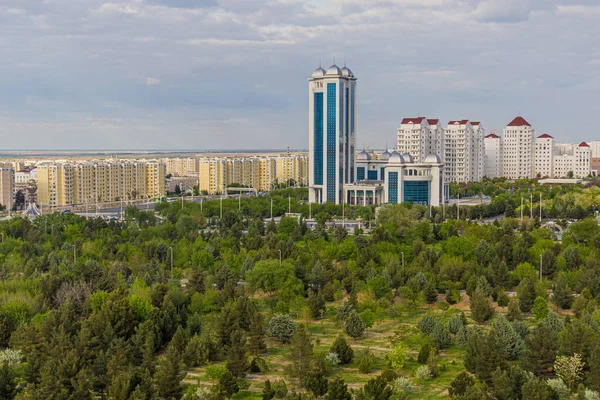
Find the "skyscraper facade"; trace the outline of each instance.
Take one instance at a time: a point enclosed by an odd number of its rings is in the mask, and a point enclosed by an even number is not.
[[[338,204],[343,201],[343,190],[344,184],[352,184],[355,180],[356,116],[357,102],[356,79],[350,69],[345,66],[341,68],[334,64],[325,71],[320,67],[314,71],[309,82],[309,201],[317,203],[332,202]]]

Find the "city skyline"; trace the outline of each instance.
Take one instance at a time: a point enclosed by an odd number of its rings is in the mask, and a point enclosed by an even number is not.
[[[361,81],[357,147],[381,147],[396,130],[404,116],[424,115],[442,120],[471,119],[483,122],[487,132],[499,132],[516,115],[523,115],[541,133],[549,133],[559,142],[593,140],[590,124],[598,100],[600,55],[591,50],[600,28],[594,24],[600,7],[592,0],[562,1],[439,0],[345,1],[204,1],[128,0],[113,2],[91,0],[83,2],[59,2],[6,1],[0,9],[0,29],[3,39],[0,68],[0,131],[4,136],[3,149],[235,149],[308,148],[305,87],[307,74],[320,64],[327,70],[335,54],[340,67],[345,57]]]

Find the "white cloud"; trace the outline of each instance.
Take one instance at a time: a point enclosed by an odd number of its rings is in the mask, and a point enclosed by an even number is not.
[[[147,77],[146,81],[146,85],[149,86],[154,86],[159,84],[162,82],[158,79],[150,77]]]

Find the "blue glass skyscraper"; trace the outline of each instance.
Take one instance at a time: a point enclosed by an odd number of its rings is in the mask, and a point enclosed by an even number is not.
[[[356,79],[350,69],[346,67],[340,68],[334,64],[325,71],[320,67],[314,71],[309,81],[309,201],[316,203],[332,202],[339,205],[343,200],[343,185],[355,182],[356,114]]]

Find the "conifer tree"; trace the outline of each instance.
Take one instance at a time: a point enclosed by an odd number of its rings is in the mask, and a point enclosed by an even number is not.
[[[518,297],[520,301],[520,307],[521,311],[527,313],[531,311],[533,307],[536,296],[535,287],[535,282],[531,279],[525,279],[519,284],[518,293]]]
[[[337,354],[339,358],[341,364],[347,364],[351,362],[353,358],[353,354],[354,354],[352,349],[346,340],[343,336],[339,335],[334,342],[330,348],[330,352]]]
[[[345,382],[343,378],[337,377],[330,380],[329,379],[327,395],[327,400],[351,400],[352,396],[348,390],[348,386]]]
[[[14,398],[16,394],[16,390],[17,386],[16,379],[11,367],[5,362],[0,368],[0,399],[5,399],[9,400]]]
[[[311,315],[315,319],[321,318],[321,317],[324,312],[326,308],[326,303],[323,294],[320,290],[316,292],[309,288],[308,301],[308,305]]]
[[[243,377],[248,367],[248,361],[246,351],[246,340],[243,336],[241,330],[237,330],[231,334],[231,345],[228,353],[227,368],[234,376],[239,377]]]
[[[158,394],[163,398],[167,399],[180,397],[183,391],[181,383],[185,375],[182,371],[182,367],[179,355],[177,353],[174,348],[168,348],[163,358],[159,361],[154,378]]]
[[[363,323],[358,314],[353,310],[350,314],[346,322],[345,327],[346,333],[350,336],[355,339],[363,335],[365,328]]]
[[[491,305],[488,297],[480,287],[477,287],[471,297],[471,311],[472,317],[477,323],[482,323],[490,319],[494,315],[494,310]]]
[[[522,314],[520,306],[520,301],[518,298],[514,297],[509,300],[508,307],[507,316],[506,316],[509,321],[517,321],[522,319]]]
[[[271,383],[269,380],[265,381],[264,387],[262,393],[262,399],[265,400],[270,400],[274,398],[275,394],[275,392],[271,385]]]
[[[292,371],[294,375],[302,379],[309,370],[311,361],[313,356],[313,346],[310,334],[304,325],[299,325],[294,334],[291,341],[292,348],[291,355]]]
[[[248,335],[248,347],[250,352],[255,356],[265,352],[267,349],[265,338],[266,335],[265,330],[263,323],[263,317],[259,312],[255,312],[251,320]]]

